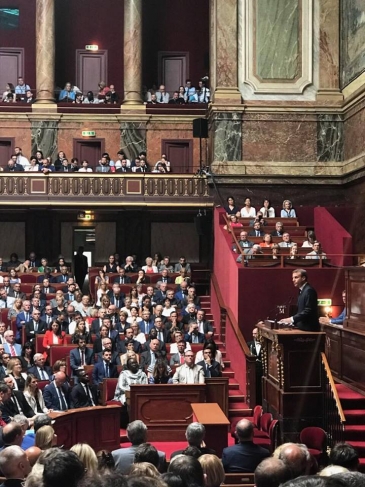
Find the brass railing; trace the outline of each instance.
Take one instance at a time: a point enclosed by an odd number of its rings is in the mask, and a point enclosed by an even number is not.
[[[346,420],[343,411],[332,374],[326,357],[325,353],[321,353],[322,365],[322,377],[325,384],[326,385],[324,397],[323,413],[323,429],[327,432],[328,444],[329,447],[333,447],[336,443],[344,441],[344,433]]]

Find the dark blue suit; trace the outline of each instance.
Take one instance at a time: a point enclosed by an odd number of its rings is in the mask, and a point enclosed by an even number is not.
[[[42,378],[39,371],[37,366],[33,366],[27,370],[27,373],[30,374],[34,375],[39,380],[48,380],[46,379],[42,379]],[[51,367],[47,366],[42,367],[47,374],[50,381],[53,374]]]
[[[150,334],[149,333],[154,326],[154,321],[150,320],[151,321],[146,322],[143,320],[139,323],[139,327],[142,333],[146,334]]]
[[[223,449],[222,458],[223,467],[226,473],[241,472],[254,472],[259,463],[264,459],[270,456],[270,451],[259,446],[250,441],[246,442],[241,443]]]
[[[62,275],[58,275],[53,282],[60,283],[66,282],[64,283],[66,283],[69,277],[68,275],[64,275],[60,274]]]
[[[43,395],[46,407],[49,409],[58,410],[62,410],[60,400],[56,390],[55,384],[53,382],[46,386],[43,391]],[[62,387],[62,389],[65,399],[67,407],[68,408],[70,407],[69,392],[69,387],[64,384]]]
[[[70,365],[72,370],[72,374],[74,377],[75,373],[75,369],[76,371],[80,366],[81,368],[81,355],[80,350],[79,348],[75,348],[70,351]],[[85,350],[85,363],[86,365],[90,365],[94,364],[94,353],[92,349],[86,347]]]
[[[198,340],[197,342],[193,341],[192,335],[188,333],[186,334],[185,335],[185,341],[191,343],[204,343],[205,339],[205,335],[199,332],[198,331],[197,338],[198,336]]]
[[[100,361],[95,364],[93,370],[92,376],[93,380],[93,384],[97,384],[102,383],[103,379],[107,377],[105,371],[105,363],[104,361]],[[118,375],[117,368],[113,365],[109,364],[109,376],[110,378],[114,378],[118,377]]]
[[[298,297],[298,308],[297,312],[293,317],[293,321],[295,326],[301,330],[309,332],[319,332],[320,328],[318,319],[317,292],[309,284],[305,284],[300,293]]]

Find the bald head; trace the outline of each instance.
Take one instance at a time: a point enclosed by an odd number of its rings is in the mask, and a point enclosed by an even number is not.
[[[23,430],[20,424],[17,423],[13,421],[4,426],[2,434],[3,440],[5,445],[16,445],[20,446],[22,442],[23,438]]]
[[[18,446],[13,445],[4,449],[0,454],[0,468],[4,476],[8,479],[24,479],[29,473],[31,469],[26,453]]]
[[[36,463],[42,451],[39,447],[35,446],[31,446],[33,447],[29,447],[25,452],[27,456],[31,467]]]
[[[308,470],[310,467],[310,455],[308,450],[305,445],[292,443],[283,444],[279,454],[279,459],[283,461],[286,466],[290,468],[292,474],[291,478],[293,479],[298,477],[304,475],[308,474]]]
[[[240,442],[248,441],[252,441],[253,437],[254,428],[252,423],[248,420],[246,419],[242,419],[237,423],[236,428],[236,434]]]
[[[258,466],[255,471],[255,483],[256,487],[279,487],[279,485],[291,479],[291,473],[289,468],[285,464],[282,460],[272,457],[263,460]]]

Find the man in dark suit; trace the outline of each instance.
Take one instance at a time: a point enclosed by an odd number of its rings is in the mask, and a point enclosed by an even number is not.
[[[14,382],[13,378],[9,376],[5,376],[3,381],[9,388],[11,393],[8,399],[3,402],[0,406],[0,408],[2,415],[2,419],[7,423],[17,414],[24,414],[28,418],[34,418],[35,413],[26,400],[23,393],[18,390],[14,390]]]
[[[32,319],[28,322],[25,325],[25,331],[27,340],[30,341],[34,342],[36,334],[43,334],[47,331],[47,326],[45,322],[40,320],[41,313],[38,309],[34,309],[32,313]]]
[[[128,276],[127,276],[124,268],[119,268],[119,276],[114,278],[114,279],[113,283],[124,284],[130,284],[131,282],[131,278]]]
[[[261,344],[258,340],[258,329],[254,328],[252,333],[253,337],[252,341],[247,342],[248,347],[252,355],[256,356],[256,384],[258,385],[256,388],[256,404],[262,404],[262,390],[261,386],[263,370],[262,365],[262,354],[261,356],[262,349]]]
[[[69,303],[73,302],[75,299],[76,285],[73,283],[72,283],[68,286],[67,293],[64,294],[64,299]]]
[[[80,246],[74,258],[75,279],[81,290],[82,290],[87,272],[88,272],[88,264],[87,257],[83,254],[84,252],[84,247]]]
[[[224,448],[222,455],[222,461],[224,469],[226,473],[243,472],[254,472],[259,463],[265,458],[270,456],[269,450],[263,448],[253,443],[254,428],[252,423],[246,419],[241,419],[236,426],[236,433],[239,443],[230,447]]]
[[[67,283],[69,277],[68,273],[68,269],[66,266],[62,266],[60,270],[61,270],[61,275],[58,275],[55,280],[56,283]]]
[[[185,341],[191,343],[204,343],[205,339],[205,335],[199,332],[198,327],[198,325],[196,321],[194,321],[189,324],[189,330],[187,334],[185,334]]]
[[[97,389],[95,385],[89,385],[90,380],[88,374],[82,369],[77,372],[78,384],[73,387],[71,393],[71,404],[73,408],[81,408],[94,406],[98,405],[97,393]]]
[[[113,344],[112,340],[108,337],[106,337],[101,340],[101,347],[100,351],[96,352],[96,362],[102,362],[103,360],[103,351],[106,350],[110,351],[112,353],[111,358],[110,364],[115,366],[117,365],[121,365],[119,355],[117,352],[113,352]],[[94,353],[95,351],[95,346],[94,348]]]
[[[168,275],[168,271],[167,269],[163,269],[161,272],[161,276],[160,281],[169,284],[170,284],[174,281]]]
[[[49,409],[52,409],[56,411],[65,411],[69,409],[70,402],[69,397],[69,387],[65,386],[66,378],[66,374],[60,371],[55,374],[53,382],[46,386],[43,391],[43,395],[46,407]]]
[[[9,291],[8,296],[16,299],[19,298],[23,300],[27,299],[26,298],[26,294],[22,292],[21,293],[20,286],[21,286],[20,283],[16,283],[12,286],[14,287]]]
[[[99,334],[101,328],[103,324],[103,318],[104,318],[106,314],[106,310],[102,308],[100,308],[98,312],[98,318],[94,319],[91,323],[91,330],[90,330],[92,334]]]
[[[143,321],[139,322],[139,326],[142,333],[147,334],[149,334],[151,330],[154,326],[154,322],[151,318],[151,314],[150,311],[146,310],[145,309],[142,313],[142,320]]]
[[[172,340],[170,331],[166,330],[164,327],[164,325],[161,317],[156,317],[154,323],[154,329],[155,327],[157,333],[157,337],[160,342],[167,343],[171,343]]]
[[[320,332],[320,327],[318,317],[317,292],[308,283],[307,271],[303,269],[295,269],[292,274],[292,280],[295,287],[299,290],[299,294],[297,304],[298,307],[297,312],[294,316],[280,320],[280,324],[290,324],[303,331],[312,332]]]
[[[136,340],[134,340],[133,336],[133,332],[132,328],[129,327],[125,329],[125,339],[117,342],[117,351],[122,354],[127,352],[126,345],[128,343],[132,342],[135,353],[140,353],[142,348],[141,343]]]
[[[42,284],[42,291],[45,295],[50,294],[52,294],[56,292],[56,290],[54,287],[50,286],[50,282],[48,278],[44,278]]]
[[[80,336],[77,341],[78,348],[72,349],[70,352],[70,366],[72,370],[72,375],[74,378],[77,374],[76,373],[77,370],[85,365],[90,365],[94,364],[94,354],[92,349],[86,347],[86,341],[84,337]]]
[[[104,378],[114,378],[118,377],[117,367],[111,364],[112,353],[111,350],[103,350],[103,360],[98,362],[94,365],[93,374],[92,372],[93,379],[93,383],[96,385],[102,383]]]
[[[275,225],[275,230],[271,232],[271,235],[277,237],[275,236],[282,237],[284,232],[283,224],[281,222],[277,222]]]
[[[212,357],[212,350],[208,348],[203,350],[203,354],[204,360],[197,362],[197,365],[199,365],[203,367],[205,377],[207,378],[216,377],[221,377],[222,375],[220,364],[215,360]]]
[[[196,320],[198,325],[198,329],[200,333],[204,333],[203,334],[208,336],[208,338],[213,336],[213,327],[210,322],[210,321],[205,319],[205,311],[201,309],[197,311],[196,316]]]
[[[261,229],[261,225],[259,222],[255,222],[253,226],[253,230],[251,230],[248,234],[248,236],[255,236],[260,237],[264,236],[265,232]]]
[[[149,347],[149,350],[142,353],[141,356],[141,364],[142,368],[146,368],[150,366],[150,365],[154,365],[157,357],[156,356],[157,352],[163,356],[167,355],[165,353],[165,352],[160,351],[160,342],[157,338],[155,339],[151,339]]]
[[[166,292],[167,290],[167,283],[161,283],[159,289],[155,294],[154,299],[156,303],[161,304],[163,303],[167,296]]]
[[[108,295],[110,299],[110,303],[114,305],[118,308],[120,309],[124,306],[124,302],[125,294],[121,292],[119,283],[114,283],[112,286],[112,290],[111,290],[106,294]]]
[[[205,454],[209,454],[216,455],[216,453],[213,449],[209,449],[205,444],[204,440],[206,431],[204,425],[198,422],[194,422],[189,424],[186,430],[185,435],[187,442],[188,440],[189,447],[195,447],[199,449],[202,455]],[[184,450],[178,450],[171,453],[171,458],[183,453]]]
[[[51,367],[47,366],[44,365],[45,361],[44,355],[40,353],[36,353],[33,358],[34,362],[35,365],[28,369],[27,373],[29,374],[33,374],[38,380],[43,381],[48,380],[50,381],[53,374]]]

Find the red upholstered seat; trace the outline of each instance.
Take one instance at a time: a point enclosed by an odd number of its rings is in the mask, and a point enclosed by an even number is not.
[[[24,283],[22,282],[20,287],[21,291],[22,292],[28,295],[32,294],[35,283]]]
[[[254,437],[254,443],[269,450],[271,452],[275,451],[277,440],[277,432],[279,424],[277,419],[270,422],[269,432],[269,436],[268,438],[258,437]]]
[[[254,431],[254,438],[269,438],[269,433],[270,425],[273,420],[272,415],[271,413],[263,413],[261,417],[260,425],[260,429],[255,428]]]
[[[317,460],[319,460],[323,454],[326,446],[327,435],[325,431],[318,427],[307,427],[302,430],[300,434],[300,442],[306,445],[311,455]]]
[[[102,384],[101,387],[101,393],[102,405],[117,404],[121,405],[119,401],[115,401],[113,400],[118,380],[118,379],[114,378],[110,378],[108,379],[104,379]]]
[[[45,335],[43,334],[36,334],[35,341],[35,347],[36,353],[43,353],[43,340]]]
[[[8,317],[9,308],[2,308],[1,311],[1,318],[2,322],[4,322],[8,327],[10,324]]]
[[[42,274],[34,273],[20,273],[19,276],[20,280],[21,278],[21,283],[31,283],[35,284],[37,282],[37,278]],[[25,292],[27,291],[23,291],[21,292]]]
[[[263,411],[263,409],[261,405],[257,405],[254,409],[254,413],[252,417],[241,417],[233,418],[230,429],[232,438],[236,438],[235,432],[237,423],[242,419],[246,419],[252,422],[255,428],[260,429],[260,424],[261,418]]]

